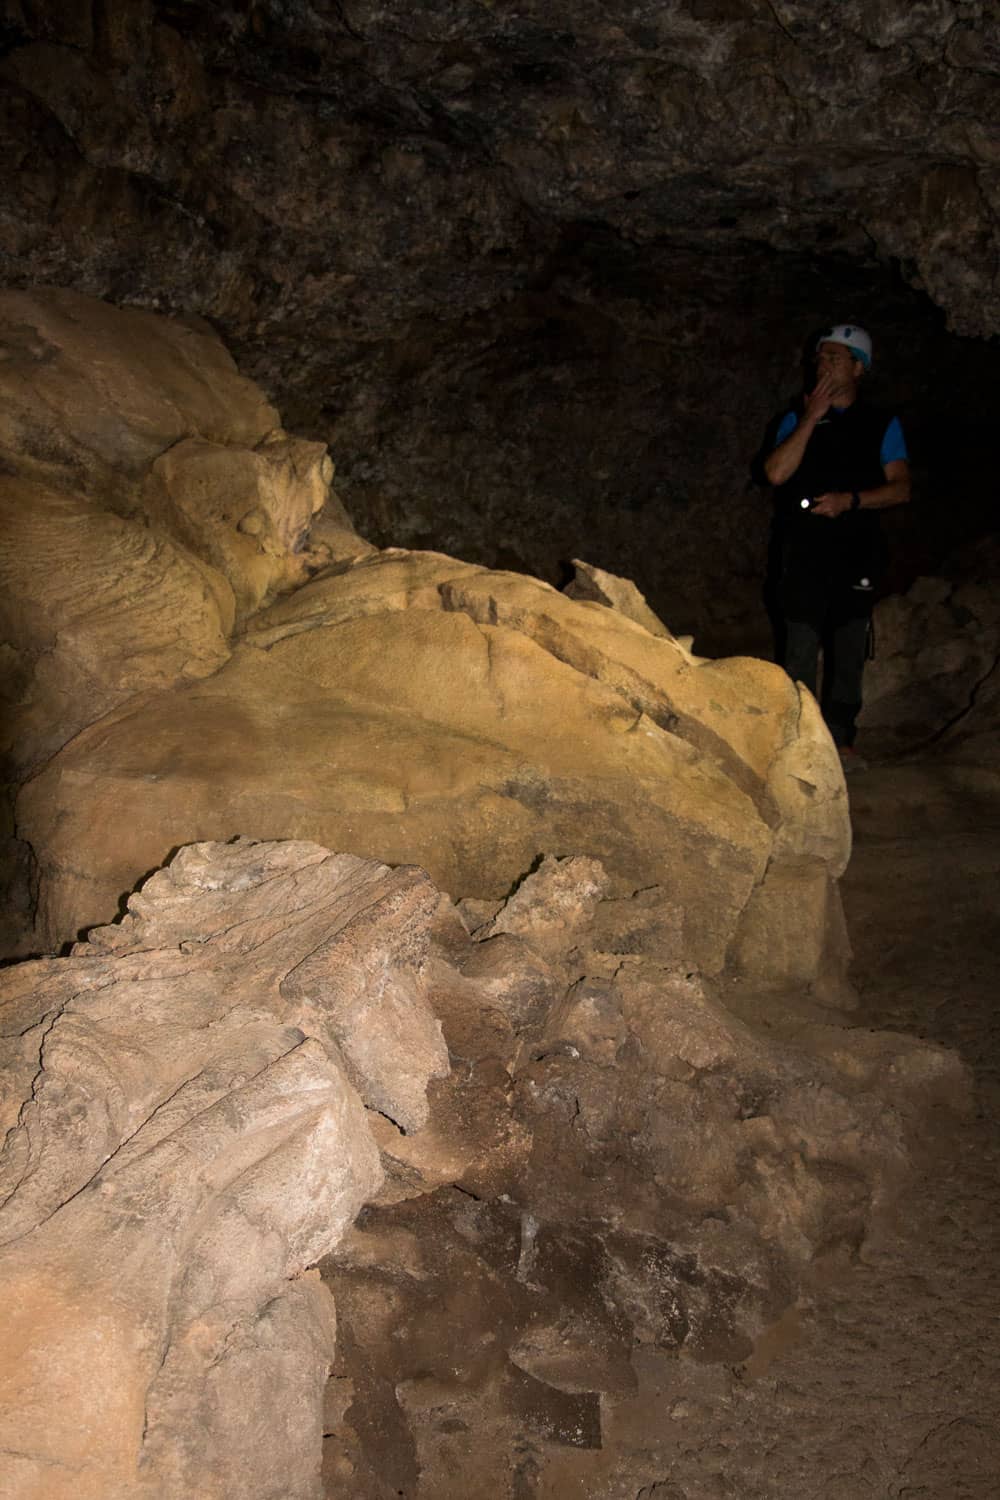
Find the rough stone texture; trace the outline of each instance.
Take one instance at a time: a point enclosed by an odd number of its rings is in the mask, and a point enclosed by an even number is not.
[[[858,843],[844,882],[846,908],[857,953],[864,1030],[850,1032],[852,1046],[874,1026],[925,1036],[959,1052],[976,1075],[975,1110],[956,1128],[946,1129],[930,1088],[916,1091],[926,1127],[914,1174],[891,1215],[855,1255],[820,1258],[793,1304],[759,1337],[748,1361],[706,1364],[648,1344],[634,1352],[638,1389],[602,1398],[602,1449],[596,1452],[525,1437],[503,1449],[508,1470],[521,1469],[523,1490],[537,1500],[769,1500],[821,1496],[836,1500],[880,1500],[889,1495],[993,1500],[1000,1457],[1000,1323],[997,1319],[997,1226],[1000,1221],[1000,1056],[994,958],[1000,929],[996,892],[1000,862],[998,782],[956,788],[954,764],[936,751],[906,765],[874,766],[854,804]],[[443,1460],[459,1460],[464,1433],[448,1430],[449,1413],[427,1413],[427,1447],[439,1456],[436,1500],[458,1500],[462,1490]],[[912,793],[904,805],[898,796],[904,779]]]
[[[42,138],[34,158],[15,155],[5,254],[56,274],[74,268],[93,281],[127,273],[165,298],[183,264],[223,313],[275,323],[307,309],[339,323],[351,301],[391,308],[410,301],[429,311],[461,289],[466,309],[492,289],[498,272],[487,262],[463,289],[477,253],[517,250],[533,218],[554,225],[597,216],[637,241],[694,227],[710,245],[745,238],[787,249],[834,220],[824,241],[865,260],[859,211],[876,250],[902,260],[964,330],[989,331],[999,315],[985,251],[994,240],[996,140],[990,90],[998,62],[996,16],[982,3],[765,4],[734,0],[702,5],[638,5],[619,17],[594,4],[561,13],[533,3],[501,15],[469,4],[408,10],[357,2],[336,16],[300,9],[146,5],[109,10],[55,4],[14,10],[3,69],[11,140],[31,124]],[[354,214],[385,227],[377,242],[342,241],[333,264],[308,266],[318,247],[329,243],[328,208],[346,201]],[[449,259],[452,277],[435,285],[433,270]],[[823,154],[823,176],[801,172]],[[211,131],[203,130],[210,101],[216,107]],[[56,214],[47,222],[39,209],[46,198]]]
[[[623,579],[578,559],[573,559],[574,575],[563,591],[570,597],[593,600],[615,609],[642,626],[652,635],[673,638],[671,633],[650,608],[631,579]]]
[[[364,1105],[412,1129],[426,1117],[428,1082],[448,1071],[448,1058],[422,976],[439,897],[421,872],[388,869],[304,843],[243,842],[188,847],[132,897],[122,922],[96,931],[68,957],[7,968],[2,993],[5,1146],[0,1161],[0,1268],[4,1329],[0,1344],[6,1494],[13,1496],[155,1497],[316,1496],[320,1458],[321,1392],[334,1350],[334,1315],[328,1296],[302,1272],[332,1248],[382,1176]]]
[[[996,553],[996,544],[986,550],[976,575],[953,581],[943,578],[919,578],[906,593],[882,601],[875,613],[876,657],[866,670],[864,711],[860,721],[867,743],[880,754],[914,750],[952,731],[953,737],[966,735],[982,718],[1000,657],[1000,597],[995,574],[990,574],[990,557]]]
[[[310,566],[331,560],[329,550],[313,555],[308,548],[312,520],[327,498],[333,470],[323,446],[287,436],[261,391],[237,371],[231,357],[206,324],[168,319],[134,309],[118,309],[71,292],[48,289],[0,294],[0,335],[4,357],[0,364],[0,449],[6,465],[26,481],[58,490],[170,541],[211,569],[225,632],[232,628],[234,605],[240,615],[307,577]],[[73,547],[63,544],[64,560],[49,562],[76,571],[83,589],[87,575],[74,564]]]
[[[429,1129],[383,1148],[390,1185],[322,1266],[341,1319],[324,1465],[329,1497],[450,1497],[469,1492],[470,1475],[504,1500],[564,1494],[636,1495],[627,1480],[659,1450],[665,1417],[650,1405],[644,1426],[622,1436],[617,1414],[651,1401],[649,1369],[672,1368],[676,1383],[738,1368],[787,1314],[814,1260],[859,1248],[907,1169],[909,1136],[932,1102],[966,1108],[965,1073],[951,1053],[905,1037],[832,1023],[791,997],[778,1006],[750,986],[713,987],[680,961],[669,903],[657,891],[614,899],[593,859],[549,857],[476,934],[483,964],[453,951],[465,981],[460,1004],[439,971],[432,992],[452,1051],[467,1060],[433,1091]],[[547,1001],[496,1022],[496,991],[483,977],[501,972],[500,943],[533,949],[547,976]],[[458,1100],[488,1095],[490,1059],[507,1100],[477,1122],[499,1146],[501,1172],[491,1177],[457,1147]],[[512,1136],[495,1128],[498,1117],[519,1125],[520,1149],[503,1172]]]
[[[534,579],[487,573],[442,557],[391,552],[320,578],[258,617],[229,662],[202,687],[175,689],[117,711],[77,737],[20,793],[17,826],[34,851],[40,880],[38,943],[46,949],[113,911],[120,894],[180,839],[227,838],[250,827],[270,837],[310,836],[394,863],[420,863],[451,896],[502,897],[546,848],[585,852],[602,859],[621,882],[663,885],[682,911],[690,958],[712,972],[721,969],[752,905],[766,911],[786,854],[814,881],[821,904],[847,859],[849,834],[843,779],[828,735],[778,668],[748,659],[698,664],[683,648],[599,604],[571,600]],[[784,956],[755,950],[755,973],[780,982],[789,976]],[[794,967],[800,979],[824,950],[822,923]]]
[[[794,1298],[815,1257],[858,1247],[908,1170],[908,1140],[929,1105],[966,1107],[966,1074],[953,1053],[903,1036],[850,1028],[796,990],[777,1000],[734,980],[715,985],[691,968],[670,893],[648,889],[621,898],[592,857],[545,858],[473,938],[423,873],[333,854],[310,842],[188,845],[132,895],[121,922],[97,929],[69,956],[8,967],[2,993],[5,1146],[0,1161],[1,1392],[9,1494],[111,1500],[229,1499],[235,1493],[309,1500],[326,1495],[454,1494],[455,1434],[476,1433],[476,1461],[504,1500],[533,1492],[532,1452],[600,1454],[608,1403],[638,1397],[644,1355],[665,1353],[705,1367],[745,1360]],[[337,1311],[310,1268],[319,1259]]]
[[[88,498],[18,476],[5,478],[0,495],[0,611],[6,651],[3,697],[3,754],[9,776],[41,762],[77,730],[132,695],[167,686],[178,680],[210,676],[229,656],[228,635],[232,619],[232,596],[221,577],[165,534],[114,514]]]

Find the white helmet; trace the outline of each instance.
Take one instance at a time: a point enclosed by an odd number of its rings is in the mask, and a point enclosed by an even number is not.
[[[872,341],[867,331],[859,326],[850,324],[840,324],[832,327],[820,335],[816,345],[816,353],[821,345],[828,342],[846,346],[856,359],[860,360],[867,371],[872,367]]]

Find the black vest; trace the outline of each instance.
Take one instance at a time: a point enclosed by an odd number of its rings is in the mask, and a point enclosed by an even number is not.
[[[782,539],[784,582],[829,590],[850,589],[865,577],[874,586],[885,567],[886,551],[878,513],[870,510],[849,511],[832,519],[813,515],[800,504],[803,498],[812,499],[826,492],[855,492],[879,487],[887,483],[881,460],[881,445],[889,419],[886,413],[857,402],[841,412],[831,411],[816,425],[796,474],[774,492]]]

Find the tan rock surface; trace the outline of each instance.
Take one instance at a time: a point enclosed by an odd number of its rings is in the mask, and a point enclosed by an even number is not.
[[[0,925],[4,952],[26,951],[25,917],[35,898],[29,849],[17,838],[9,803],[14,786],[82,728],[135,696],[213,673],[227,658],[236,620],[324,565],[368,552],[330,488],[332,465],[323,445],[289,437],[260,391],[240,373],[208,325],[119,308],[64,290],[0,292],[0,584],[2,759],[0,885],[5,886]]]
[[[33,764],[110,708],[135,693],[212,672],[225,658],[235,615],[305,578],[321,562],[366,551],[340,508],[317,553],[310,550],[310,527],[327,498],[333,468],[323,445],[289,437],[260,391],[242,375],[208,325],[176,321],[52,288],[0,293],[0,450],[4,463],[0,568],[4,637],[15,654],[5,675],[10,712],[6,747],[17,768]]]
[[[0,364],[0,447],[53,472],[74,474],[79,488],[127,503],[134,480],[141,478],[156,457],[182,439],[198,436],[211,443],[250,449],[280,425],[278,414],[252,382],[239,373],[229,353],[206,322],[174,320],[135,308],[120,308],[64,289],[42,288],[29,291],[6,290],[0,296],[0,324],[5,358]]]
[[[202,690],[171,692],[114,714],[79,737],[22,795],[17,816],[42,868],[45,946],[112,912],[120,894],[179,839],[226,838],[249,828],[269,837],[307,836],[395,863],[420,863],[450,894],[503,895],[545,847],[592,852],[628,881],[664,880],[685,893],[694,958],[720,965],[733,924],[765,866],[772,836],[743,791],[680,738],[656,726],[611,688],[561,662],[517,629],[476,624],[461,612],[395,609],[289,635],[264,650],[247,643]]]
[[[676,639],[651,608],[635,583],[579,559],[573,559],[574,577],[563,589],[568,598],[592,600],[618,611],[639,624],[652,635],[672,640]]]
[[[713,971],[724,964],[752,895],[769,912],[770,887],[760,885],[768,864],[786,849],[826,889],[845,861],[850,840],[842,778],[828,736],[779,670],[751,660],[697,665],[683,649],[600,605],[569,600],[537,580],[483,571],[436,555],[389,552],[324,575],[260,615],[229,663],[206,684],[168,692],[116,712],[78,738],[21,794],[18,824],[34,849],[41,873],[40,942],[46,947],[106,915],[142,871],[159,862],[178,839],[228,838],[249,828],[266,837],[311,837],[393,863],[420,863],[451,896],[503,897],[544,849],[593,854],[626,886],[662,884],[682,911],[689,960]],[[799,979],[816,953],[790,970]],[[766,971],[768,954],[756,951],[754,961]],[[787,977],[784,954],[773,977]]]
[[[130,697],[186,679],[210,676],[228,657],[233,614],[233,593],[222,576],[164,533],[112,513],[86,497],[21,477],[6,477],[0,487],[0,623],[13,655],[4,683],[3,749],[13,766],[32,766],[57,749],[72,733]]]
[[[157,457],[143,488],[143,507],[183,540],[191,550],[213,564],[231,583],[240,617],[256,609],[269,595],[302,582],[307,575],[303,557],[314,515],[324,506],[334,468],[324,445],[291,438],[275,430],[254,448],[236,450],[198,438],[185,438]]]

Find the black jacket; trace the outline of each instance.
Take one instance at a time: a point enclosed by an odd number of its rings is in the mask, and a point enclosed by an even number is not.
[[[832,606],[854,613],[870,608],[873,591],[886,565],[886,549],[878,514],[870,510],[849,511],[835,518],[817,517],[800,503],[830,491],[855,492],[879,487],[886,482],[880,448],[890,417],[884,412],[857,401],[841,412],[831,410],[815,427],[798,470],[775,494],[782,560],[780,595],[783,611],[788,618],[821,621]]]

